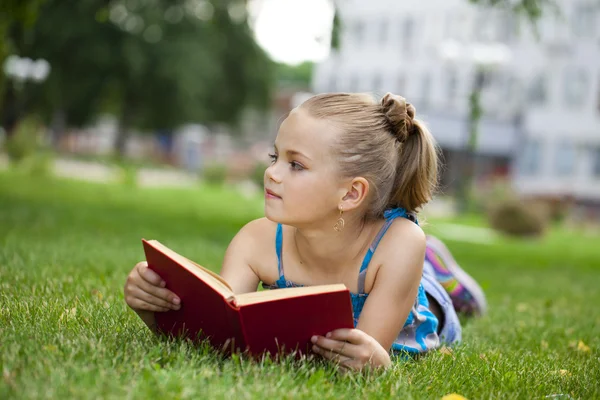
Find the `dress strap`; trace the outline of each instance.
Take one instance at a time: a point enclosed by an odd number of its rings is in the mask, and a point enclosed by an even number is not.
[[[276,238],[276,252],[278,260],[278,268],[279,276],[280,278],[284,276],[283,266],[282,261],[282,238],[283,240],[282,232],[282,225],[278,223],[277,225]]]
[[[400,208],[389,209],[384,212],[384,216],[386,220],[384,224],[372,242],[363,260],[360,270],[358,280],[358,292],[362,295],[364,292],[365,280],[366,279],[367,269],[373,255],[379,243],[391,225],[394,219],[401,217],[409,219],[418,225],[418,222],[415,214],[409,212],[405,209],[400,207]]]

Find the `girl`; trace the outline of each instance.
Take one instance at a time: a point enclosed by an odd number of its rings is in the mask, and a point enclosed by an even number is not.
[[[235,293],[254,292],[261,281],[267,289],[320,284],[343,283],[351,290],[355,329],[340,329],[312,339],[314,352],[346,369],[389,366],[393,352],[422,353],[438,347],[442,341],[451,345],[461,339],[461,327],[452,303],[469,313],[484,312],[485,300],[477,284],[458,267],[443,244],[433,238],[427,239],[418,224],[415,212],[431,199],[437,178],[437,153],[433,137],[419,120],[415,119],[415,109],[401,97],[389,93],[379,102],[364,94],[333,93],[314,96],[292,111],[282,124],[275,141],[271,164],[265,171],[265,217],[248,223],[234,237],[225,254],[221,274],[231,285]],[[176,295],[165,288],[165,283],[142,262],[137,264],[128,277],[125,287],[125,301],[154,330],[154,313],[180,308],[180,301]]]

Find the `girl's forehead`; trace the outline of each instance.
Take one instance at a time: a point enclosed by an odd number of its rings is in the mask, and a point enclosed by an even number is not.
[[[290,150],[302,152],[311,158],[328,156],[330,148],[335,137],[335,129],[325,121],[317,119],[311,116],[305,111],[300,109],[296,109],[285,119],[281,126],[276,140],[276,144],[279,150]],[[285,149],[280,149],[280,147],[285,147]]]

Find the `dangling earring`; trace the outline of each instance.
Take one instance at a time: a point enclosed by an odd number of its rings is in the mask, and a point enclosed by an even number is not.
[[[345,222],[342,216],[343,212],[343,209],[341,205],[339,207],[340,215],[336,223],[333,228],[336,232],[340,232],[344,227]]]

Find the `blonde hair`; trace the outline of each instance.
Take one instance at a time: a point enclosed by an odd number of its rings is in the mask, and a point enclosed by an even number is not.
[[[438,155],[434,138],[422,122],[414,118],[416,109],[402,97],[388,93],[378,102],[369,94],[349,93],[328,93],[314,96],[304,102],[300,107],[317,119],[325,119],[333,124],[340,132],[336,139],[333,151],[339,162],[339,172],[342,177],[349,178],[361,176],[369,182],[371,190],[367,199],[368,205],[365,219],[379,219],[387,208],[402,207],[414,213],[431,199],[437,185]]]

